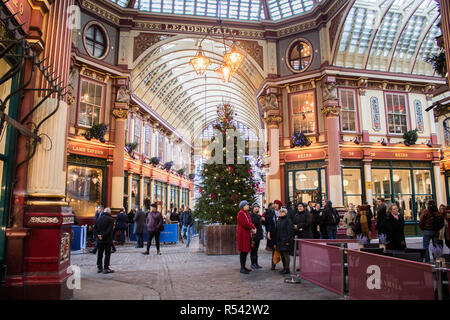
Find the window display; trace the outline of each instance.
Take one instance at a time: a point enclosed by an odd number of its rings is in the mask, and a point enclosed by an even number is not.
[[[71,207],[78,217],[93,217],[95,213],[95,207],[102,204],[103,190],[103,170],[101,169],[82,166],[68,165],[67,188],[67,199]]]
[[[316,128],[315,107],[315,103],[314,92],[312,91],[310,92],[296,94],[291,96],[292,124],[293,133],[298,132],[305,134],[311,134],[315,132]]]
[[[343,182],[344,202],[344,206],[347,207],[351,203],[355,205],[355,207],[362,204],[362,184],[361,169],[350,169],[344,168],[342,175]]]

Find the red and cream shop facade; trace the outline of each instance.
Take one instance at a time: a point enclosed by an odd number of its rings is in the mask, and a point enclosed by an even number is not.
[[[356,145],[352,142],[343,142],[340,146],[341,165],[340,169],[342,178],[341,185],[343,206],[347,207],[349,203],[359,205],[366,201],[372,206],[376,206],[375,202],[377,198],[385,198],[387,202],[396,203],[400,206],[400,211],[404,214],[406,223],[405,233],[410,236],[419,234],[418,221],[420,212],[424,207],[427,200],[443,193],[440,186],[440,152],[426,147],[419,146],[412,148],[400,144],[392,146],[383,146],[379,143],[366,146]],[[328,153],[327,145],[316,145],[318,146],[291,149],[280,152],[280,174],[282,189],[282,198],[293,203],[312,201],[317,202],[326,199],[330,199],[330,195],[340,189],[329,183],[328,164],[333,156]]]
[[[73,211],[77,216],[80,224],[92,224],[94,220],[95,208],[98,204],[116,209],[112,202],[113,197],[123,199],[123,207],[128,211],[132,208],[148,208],[148,203],[157,202],[161,211],[165,214],[170,210],[170,203],[179,208],[183,204],[190,205],[190,194],[193,194],[193,186],[190,180],[146,163],[138,159],[132,159],[124,150],[123,154],[124,186],[123,192],[113,192],[112,188],[113,170],[115,165],[113,144],[91,141],[78,137],[69,137],[68,141],[67,176],[67,200]]]

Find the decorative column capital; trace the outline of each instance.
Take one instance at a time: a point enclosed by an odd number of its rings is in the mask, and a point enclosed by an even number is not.
[[[282,117],[280,116],[268,116],[263,120],[269,125],[279,125],[282,121]]]
[[[337,105],[325,105],[327,106],[323,106],[321,109],[322,114],[326,116],[327,117],[339,117],[340,115],[341,107]]]
[[[120,108],[121,109],[114,109],[112,112],[112,113],[116,119],[126,119],[128,116],[128,111],[129,110]]]

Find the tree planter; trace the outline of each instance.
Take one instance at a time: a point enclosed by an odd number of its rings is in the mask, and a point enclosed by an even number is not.
[[[234,255],[238,254],[237,247],[237,241],[236,237],[237,233],[237,225],[204,225],[200,232],[199,238],[200,244],[200,249],[208,255]]]

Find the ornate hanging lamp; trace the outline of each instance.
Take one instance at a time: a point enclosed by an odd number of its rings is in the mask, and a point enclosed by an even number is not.
[[[214,71],[216,72],[220,75],[222,80],[226,83],[229,83],[231,80],[234,74],[234,72],[230,66],[229,67],[226,63],[222,65],[217,69]]]
[[[233,73],[237,71],[242,64],[244,59],[244,55],[239,51],[236,45],[237,44],[233,44],[231,51],[225,54],[224,57],[224,63],[230,67],[233,72]]]
[[[198,76],[199,75],[203,75],[207,69],[211,62],[209,58],[207,58],[203,53],[202,48],[200,45],[196,56],[192,59],[190,61],[191,64]]]

